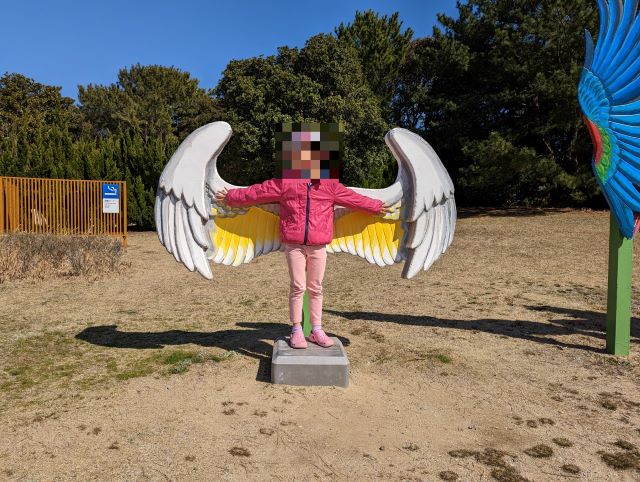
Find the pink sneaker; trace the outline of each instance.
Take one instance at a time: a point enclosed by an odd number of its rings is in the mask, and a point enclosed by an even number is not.
[[[308,338],[309,341],[323,347],[330,347],[334,345],[334,341],[329,337],[326,334],[322,329],[317,329],[310,334]]]
[[[297,330],[292,330],[290,337],[290,347],[295,348],[302,349],[307,348],[308,345],[303,333],[302,328]]]

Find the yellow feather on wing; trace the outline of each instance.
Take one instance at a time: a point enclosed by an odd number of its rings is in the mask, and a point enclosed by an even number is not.
[[[256,244],[254,250],[254,256],[258,256],[262,254],[264,245],[264,225],[267,223],[265,218],[261,218],[257,219],[255,224]]]
[[[235,255],[232,266],[237,266],[243,263],[246,253],[248,242],[249,237],[238,237],[238,242]]]
[[[342,235],[337,238],[338,243],[342,252],[348,252],[348,249],[346,243],[345,236],[348,234],[344,233]]]
[[[328,252],[346,252],[354,254],[372,263],[381,266],[394,264],[397,260],[397,253],[403,232],[398,213],[400,204],[394,206],[394,212],[384,217],[355,211],[345,214],[334,221],[334,237],[327,247]]]
[[[356,254],[360,257],[364,259],[365,257],[364,248],[364,244],[362,232],[362,227],[365,225],[362,223],[362,219],[354,219],[355,231],[354,235]]]
[[[380,266],[384,266],[384,262],[381,256],[379,244],[374,222],[367,226],[369,237],[369,241],[372,247],[372,251],[373,257],[376,263]]]
[[[277,249],[280,245],[279,234],[279,216],[254,206],[249,208],[243,213],[236,213],[232,216],[221,216],[214,207],[214,228],[210,233],[213,244],[212,260],[216,263],[237,266],[247,262],[261,254],[266,254],[273,249]]]
[[[244,258],[243,263],[247,263],[251,261],[254,257],[256,240],[257,235],[256,232],[256,223],[251,223],[248,229],[247,238],[247,245],[246,252]]]
[[[336,236],[335,229],[334,232],[334,237],[330,245],[333,251],[333,252],[337,253],[341,252],[340,244],[339,241]]]
[[[388,252],[390,253],[392,259],[395,261],[401,237],[399,234],[398,230],[395,229],[396,225],[388,223],[384,223],[383,227],[385,230],[385,238],[387,245]]]
[[[234,233],[230,233],[229,242],[227,247],[226,245],[226,255],[222,263],[227,266],[232,264],[233,260],[235,257],[235,253],[237,246],[238,240],[238,236]]]
[[[279,223],[272,223],[272,251],[278,251],[280,248],[281,243],[280,238],[279,227]]]
[[[225,240],[230,234],[228,231],[219,226],[215,226],[215,237],[213,238],[215,254],[212,260],[216,263],[221,263],[224,258],[225,254],[225,247],[224,249]]]

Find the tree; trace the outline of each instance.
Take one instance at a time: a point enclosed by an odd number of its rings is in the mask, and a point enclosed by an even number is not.
[[[189,74],[174,67],[166,67],[155,65],[144,66],[137,64],[127,69],[123,68],[118,72],[118,82],[107,86],[98,85],[78,86],[78,93],[80,108],[94,128],[94,133],[98,135],[114,134],[120,131],[128,131],[140,133],[145,140],[155,137],[166,139],[171,136],[182,140],[189,132],[219,116],[215,103],[199,85],[198,81]]]
[[[0,79],[0,175],[52,177],[67,172],[75,172],[74,160],[66,155],[72,151],[70,147],[83,128],[82,117],[72,99],[61,95],[61,87],[45,85],[23,75],[15,73],[5,73]]]
[[[95,85],[79,86],[80,109],[92,127],[92,135],[99,140],[98,147],[103,159],[97,159],[93,153],[86,160],[92,175],[105,176],[120,176],[112,179],[126,179],[130,187],[127,193],[131,219],[139,228],[150,228],[154,227],[153,212],[154,196],[162,169],[179,143],[191,132],[200,126],[223,117],[216,103],[190,74],[173,67],[165,67],[156,65],[144,66],[137,64],[129,68],[120,69],[117,83],[106,86]]]
[[[5,73],[0,79],[0,136],[9,135],[11,129],[20,126],[34,128],[46,124],[51,125],[68,126],[78,121],[78,113],[72,99],[61,95],[61,88],[56,86],[47,86],[23,75],[15,73]]]
[[[353,23],[345,24],[341,22],[339,26],[335,28],[335,33],[340,40],[353,46],[357,51],[365,80],[373,92],[381,99],[381,106],[386,114],[390,113],[390,103],[395,93],[395,83],[401,66],[405,61],[410,48],[413,35],[412,29],[408,28],[402,33],[402,25],[397,11],[390,16],[381,16],[372,10],[367,10],[363,12],[357,11]]]
[[[356,49],[332,36],[322,34],[310,38],[302,49],[280,48],[276,56],[258,57],[230,62],[214,92],[234,129],[235,136],[223,153],[220,170],[223,177],[239,184],[262,181],[279,173],[274,173],[274,129],[277,123],[287,121],[343,121],[346,131],[344,168],[345,182],[378,188],[393,176],[391,158],[383,144],[383,138],[388,126],[382,117],[378,99],[365,82]]]
[[[436,28],[427,48],[415,48],[412,60],[423,73],[417,77],[426,80],[417,100],[406,95],[397,111],[405,114],[404,121],[418,122],[412,126],[434,143],[457,179],[459,197],[465,202],[475,204],[582,204],[593,201],[597,192],[589,164],[590,143],[581,122],[577,98],[577,85],[583,61],[584,29],[596,31],[596,15],[591,5],[579,0],[470,0],[458,6],[458,19],[439,15],[442,28]],[[492,171],[510,172],[514,175],[490,176]],[[405,79],[416,74],[406,65]]]
[[[604,205],[590,168],[591,143],[580,119],[576,93],[583,60],[584,28],[597,32],[594,6],[581,0],[467,0],[458,3],[457,17],[439,16],[440,25],[427,37],[414,39],[411,29],[403,29],[397,13],[384,17],[370,10],[357,13],[351,23],[341,23],[332,33],[310,37],[302,48],[279,47],[277,54],[230,61],[218,85],[207,93],[190,74],[174,67],[132,65],[119,71],[115,84],[79,86],[79,106],[61,94],[59,87],[44,85],[17,73],[0,76],[0,175],[128,180],[129,218],[141,228],[152,228],[154,195],[162,169],[185,135],[209,121],[227,120],[235,132],[219,163],[222,176],[242,186],[279,174],[274,171],[274,126],[283,121],[342,121],[346,130],[343,181],[354,186],[382,187],[395,180],[395,163],[383,141],[384,133],[395,124],[416,131],[434,146],[457,185],[457,200],[466,205]]]

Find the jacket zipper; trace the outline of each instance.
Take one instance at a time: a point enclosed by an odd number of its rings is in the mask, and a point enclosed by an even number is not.
[[[305,222],[304,243],[306,246],[307,242],[308,233],[309,221],[310,198],[310,189],[312,185],[310,181],[307,185],[306,209]]]

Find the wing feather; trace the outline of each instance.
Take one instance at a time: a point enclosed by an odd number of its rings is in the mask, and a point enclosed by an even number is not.
[[[640,184],[640,165],[636,163],[625,163],[620,166],[620,170],[628,179],[632,180],[634,184]]]
[[[247,249],[248,239],[247,237],[238,237],[238,242],[232,266],[236,267],[244,263],[246,253]]]
[[[395,226],[393,226],[389,223],[385,223],[384,226],[387,231],[387,235],[386,237],[388,245],[389,252],[393,261],[397,263],[397,242],[398,240],[396,231]]]
[[[217,170],[217,159],[231,136],[231,128],[226,122],[215,122],[196,129],[182,142],[165,167],[160,178],[154,209],[159,240],[178,262],[211,280],[212,276],[209,261],[235,266],[248,262],[260,254],[266,254],[281,247],[279,236],[279,204],[270,204],[244,209],[215,204],[212,194],[223,188],[229,189],[237,187],[223,180]]]
[[[373,254],[373,252],[369,234],[368,233],[368,227],[364,226],[362,233],[363,243],[365,258],[368,262],[372,264],[376,264]]]
[[[381,255],[384,265],[391,265],[395,263],[390,253],[388,243],[387,236],[389,233],[385,228],[385,223],[376,223],[375,227],[378,240],[378,244],[380,248]]]
[[[215,255],[213,259],[213,263],[220,264],[225,259],[226,253],[226,249],[225,247],[228,243],[227,236],[228,238],[232,234],[225,230],[218,227],[218,234],[216,239],[214,242],[216,249]]]
[[[410,249],[405,264],[404,272],[406,270],[407,278],[411,278],[414,276],[427,266],[430,251],[434,242],[434,235],[435,231],[432,227],[435,219],[435,214],[436,210],[432,210],[421,214],[425,219],[425,224],[432,229],[426,229],[426,234],[422,242],[414,249]]]
[[[211,246],[207,239],[205,226],[209,217],[209,210],[205,195],[206,173],[210,163],[214,165],[218,156],[232,135],[230,126],[224,122],[213,122],[195,130],[182,142],[165,167],[160,177],[154,209],[157,233],[160,241],[171,254],[189,270],[196,270],[203,276],[211,280],[212,276],[210,267],[206,259],[206,252]]]
[[[634,212],[640,212],[640,194],[637,190],[626,177],[620,176],[621,177],[611,178],[610,183],[612,188]]]
[[[387,133],[385,140],[399,165],[397,181],[392,185],[382,190],[350,188],[356,192],[383,201],[389,206],[395,206],[396,212],[384,217],[368,215],[341,208],[334,217],[334,237],[327,250],[334,253],[347,252],[365,259],[370,263],[385,266],[404,261],[403,277],[411,278],[424,269],[428,269],[447,249],[453,240],[456,223],[456,212],[453,183],[434,150],[420,137],[404,129],[395,128]]]
[[[398,254],[405,252],[406,258],[402,276],[408,278],[415,276],[421,270],[427,270],[447,249],[453,241],[456,214],[453,184],[443,164],[431,146],[419,136],[405,129],[393,129],[387,135],[385,139],[400,166],[399,177],[404,191],[402,219],[408,235],[404,240],[404,246],[400,246]]]
[[[251,207],[241,213],[223,214],[224,210],[218,210],[219,215],[214,216],[214,230],[211,234],[212,243],[215,249],[214,263],[233,266],[238,266],[249,262],[257,256],[279,250],[281,245],[279,235],[279,215],[274,214],[270,211],[264,210],[258,207]],[[266,237],[272,239],[270,250],[266,251],[269,246],[262,243]]]
[[[433,214],[431,230],[432,231],[430,244],[427,256],[424,262],[423,269],[428,269],[442,252],[442,244],[443,222],[444,218],[443,214],[444,210],[444,206],[438,206],[432,210]]]
[[[196,269],[199,273],[206,272],[205,266],[208,267],[208,264],[205,251],[203,251],[195,239],[195,233],[190,223],[182,223],[186,244],[186,245],[190,255],[190,264],[186,266],[192,271]],[[188,216],[183,210],[182,216],[184,218]],[[181,209],[185,209],[184,204]]]
[[[407,245],[408,247],[414,249],[420,245],[424,240],[427,233],[429,216],[425,216],[423,211],[420,216],[418,216],[414,223],[410,223],[409,236],[408,234]]]
[[[175,197],[171,197],[169,204],[169,221],[168,225],[170,246],[171,246],[171,252],[177,262],[181,262],[180,256],[179,256],[176,238],[175,220],[176,216],[176,201],[177,201]]]
[[[337,239],[338,242],[340,246],[340,250],[343,252],[347,253],[348,251],[348,249],[345,241],[345,237],[343,236],[339,236]]]
[[[269,223],[265,222],[263,225],[264,231],[263,238],[264,242],[262,252],[261,254],[270,253],[273,247],[273,230]]]
[[[232,264],[235,257],[236,252],[238,243],[238,235],[232,232],[229,240],[229,244],[227,248],[227,252],[222,264],[226,265],[228,266]]]
[[[272,251],[274,252],[280,250],[281,244],[279,228],[279,223],[272,223],[272,240],[273,238]]]
[[[346,246],[349,253],[353,255],[357,255],[357,253],[355,247],[355,243],[354,236],[349,234],[346,238]]]
[[[256,237],[257,237],[256,222],[249,222],[247,236],[246,254],[243,263],[249,263],[254,257]]]
[[[364,248],[363,243],[363,234],[362,236],[363,223],[356,221],[356,231],[354,235],[355,241],[355,245],[356,255],[361,258],[365,258]]]
[[[165,238],[163,233],[162,222],[163,218],[162,213],[162,202],[158,199],[161,199],[162,192],[160,190],[157,194],[158,198],[154,204],[154,216],[156,223],[156,231],[158,235],[160,243],[164,246],[164,240]]]
[[[377,265],[384,268],[385,264],[382,255],[376,229],[375,228],[375,224],[369,224],[367,228],[368,229],[370,242],[372,246],[372,250],[374,259]]]
[[[193,236],[194,240],[201,248],[205,249],[209,248],[209,244],[203,230],[202,220],[194,208],[190,207],[188,210],[188,218],[190,230]]]
[[[193,272],[194,265],[189,248],[187,245],[187,241],[184,230],[188,225],[188,223],[183,223],[183,211],[185,211],[184,205],[181,203],[176,205],[175,218],[175,228],[174,226],[176,237],[176,250],[179,255],[180,260],[184,263],[189,270]]]
[[[160,222],[157,222],[157,226],[162,226],[163,238],[163,243],[167,251],[171,253],[171,246],[169,236],[169,230],[168,226],[170,222],[171,218],[169,216],[169,205],[171,202],[171,195],[165,195],[161,193],[162,198],[157,198],[156,204],[161,204],[161,212],[162,216]]]
[[[391,250],[394,242],[394,234],[399,227],[399,221],[395,220],[384,219],[378,216],[351,211],[335,219],[334,228],[334,238],[327,246],[327,251],[331,253],[347,253],[357,256],[381,267],[394,264],[395,260]]]
[[[260,218],[256,221],[256,238],[254,252],[254,256],[259,256],[263,253],[265,228],[264,223],[267,223],[266,219]]]
[[[594,50],[592,36],[587,31],[585,63],[579,83],[578,96],[595,147],[592,165],[596,178],[624,236],[631,239],[640,228],[638,179],[636,172],[640,167],[640,16],[638,12],[639,0],[597,0],[600,16],[600,30],[597,44]]]

